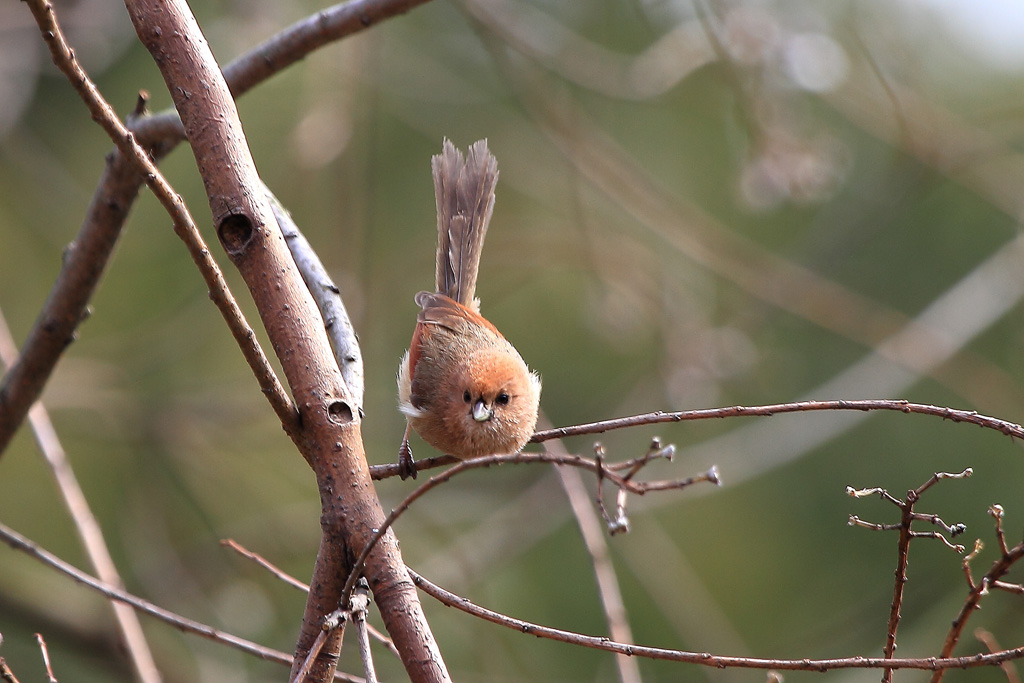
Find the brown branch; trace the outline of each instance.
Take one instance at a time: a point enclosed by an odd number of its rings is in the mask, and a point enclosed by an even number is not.
[[[608,470],[596,461],[576,455],[545,452],[541,453],[521,453],[487,456],[460,461],[454,466],[432,477],[415,489],[393,509],[380,526],[376,528],[368,543],[354,563],[343,588],[342,598],[347,598],[351,593],[365,561],[380,538],[384,538],[396,520],[418,499],[434,488],[445,483],[457,475],[470,470],[505,464],[547,463],[587,469],[596,473],[603,471],[603,476],[619,488],[638,495],[646,493],[643,482],[635,482]],[[697,477],[678,480],[673,488],[681,489],[699,481],[708,481],[706,478]],[[670,488],[665,481],[663,490]]]
[[[1024,647],[953,658],[906,658],[855,657],[827,659],[770,659],[716,655],[705,652],[691,652],[615,642],[605,637],[587,635],[553,628],[514,618],[477,605],[432,583],[409,568],[409,573],[416,586],[445,605],[502,626],[533,636],[585,647],[644,658],[696,664],[718,668],[772,669],[823,672],[838,669],[878,669],[882,668],[932,670],[1000,665],[1005,662],[1024,658]]]
[[[47,683],[58,683],[58,679],[54,675],[51,664],[48,647],[41,633],[36,633],[35,637],[39,646],[47,677]]]
[[[7,683],[21,683],[7,664],[4,658],[0,656],[0,681]]]
[[[0,522],[0,539],[13,549],[24,553],[66,576],[76,582],[98,592],[106,598],[124,603],[183,632],[195,634],[255,656],[261,659],[287,665],[292,665],[292,657],[285,653],[265,647],[202,623],[177,614],[114,586],[109,585],[69,564],[8,527]],[[358,682],[362,679],[340,674],[340,680]]]
[[[885,646],[883,651],[885,659],[894,659],[897,632],[901,617],[901,610],[909,560],[910,541],[914,538],[932,538],[941,540],[948,547],[960,553],[964,552],[964,547],[954,545],[938,532],[916,532],[911,529],[914,521],[925,521],[943,526],[953,535],[961,533],[966,529],[962,523],[952,526],[945,525],[937,515],[916,513],[914,507],[924,493],[938,482],[945,479],[962,479],[972,476],[974,470],[967,468],[959,473],[936,472],[924,483],[915,489],[908,491],[905,499],[897,499],[881,487],[862,489],[847,488],[847,494],[856,498],[876,495],[898,507],[902,513],[899,525],[870,524],[852,515],[849,524],[875,530],[899,530],[899,536],[895,579]],[[885,667],[882,683],[891,683],[894,667]]]
[[[974,632],[975,638],[984,644],[990,652],[999,651],[1001,647],[992,633],[982,628],[977,628]],[[1001,666],[1008,683],[1022,683],[1020,676],[1012,662],[1003,662]]]
[[[78,234],[66,250],[61,270],[47,300],[25,342],[17,365],[9,369],[0,383],[0,455],[4,451],[33,403],[40,395],[63,352],[73,340],[78,326],[87,315],[87,307],[105,269],[131,207],[146,176],[137,172],[134,164],[116,149],[107,158],[107,163]],[[266,79],[327,44],[363,30],[381,21],[401,14],[428,0],[351,0],[322,11],[295,24],[230,63],[225,69],[225,78],[235,94],[240,95]],[[141,108],[128,122],[137,140],[147,148],[155,163],[186,138],[176,110],[156,116],[142,116]],[[273,386],[261,386],[265,392]]]
[[[47,0],[29,0],[28,5],[50,50],[52,58],[88,107],[91,114],[112,140],[133,171],[143,177],[173,221],[175,231],[186,244],[210,289],[210,296],[220,311],[263,390],[286,430],[290,432],[297,427],[297,413],[229,290],[222,273],[212,257],[183,201],[161,174],[148,154],[122,123],[78,62],[62,33],[52,6]],[[34,356],[25,365],[17,364],[9,370],[0,389],[0,453],[39,394],[57,359],[53,354],[40,364],[41,358]],[[49,341],[67,344],[78,321],[65,319],[64,334]],[[110,212],[107,218],[124,220],[125,211]],[[117,237],[103,230],[111,249]],[[76,302],[84,308],[90,289],[87,295],[79,295]],[[102,269],[102,264],[81,264],[83,268]],[[94,272],[92,278],[93,288],[100,272]]]
[[[287,584],[304,592],[309,593],[309,586],[283,571],[264,557],[242,546],[232,539],[222,539],[221,545],[229,548],[246,558],[254,562]],[[391,639],[367,622],[366,627],[372,637],[382,644],[394,655],[400,658],[399,653]]]
[[[972,554],[964,559],[964,568],[970,588],[966,599],[953,622],[944,642],[940,656],[945,657],[950,656],[958,643],[968,619],[980,606],[981,600],[996,583],[1011,570],[1014,564],[1024,558],[1024,540],[1011,548],[1006,547],[1002,523],[1004,511],[1001,505],[992,505],[988,513],[995,518],[996,533],[1000,546],[1000,557],[996,559],[981,580],[976,582],[972,579],[968,562],[980,551],[980,542]],[[931,683],[939,683],[943,677],[942,672],[936,672],[931,679]]]
[[[50,469],[89,561],[101,580],[110,585],[121,585],[120,575],[110,553],[99,524],[90,507],[44,405],[39,401],[32,406],[27,415],[39,449]],[[137,678],[144,683],[158,683],[161,678],[136,613],[124,604],[112,600],[111,605],[123,644],[128,654]],[[9,368],[17,359],[17,349],[2,311],[0,311],[0,363]]]
[[[997,431],[1007,436],[1024,439],[1024,429],[1018,424],[968,411],[939,406],[913,403],[905,400],[891,399],[873,399],[869,400],[845,400],[805,401],[758,406],[738,406],[674,412],[657,412],[539,431],[532,436],[531,442],[538,443],[553,439],[574,436],[598,434],[613,430],[647,425],[717,418],[761,416],[768,417],[778,414],[799,412],[844,410],[865,412],[872,411],[892,411],[928,415],[959,423],[964,422]]]
[[[249,289],[286,376],[301,417],[293,439],[316,474],[322,505],[322,536],[296,651],[296,660],[302,660],[320,630],[322,618],[340,604],[340,577],[348,576],[352,558],[368,547],[372,530],[380,526],[384,516],[370,479],[364,453],[358,411],[332,354],[321,316],[295,265],[269,207],[242,130],[234,100],[198,24],[183,0],[128,0],[129,13],[138,34],[161,71],[184,126],[206,188],[217,235]],[[366,576],[409,676],[413,681],[447,681],[449,676],[404,565],[393,533],[376,541],[365,563]],[[321,682],[331,678],[342,643],[339,634],[330,636],[308,680]]]
[[[633,638],[625,605],[607,542],[602,531],[600,521],[591,504],[580,473],[575,469],[560,467],[556,469],[578,525],[586,548],[590,556],[610,636],[614,640],[621,642],[632,642]],[[638,683],[642,680],[636,660],[617,654],[616,661],[619,672],[619,678],[622,683]],[[561,455],[568,455],[561,443],[556,441],[545,445],[547,451]],[[600,478],[597,484],[598,490],[602,490]]]

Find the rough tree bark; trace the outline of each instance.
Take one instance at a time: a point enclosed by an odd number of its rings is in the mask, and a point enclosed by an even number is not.
[[[291,436],[316,474],[323,507],[321,543],[296,652],[296,662],[301,662],[320,629],[321,618],[335,608],[352,561],[384,518],[364,457],[359,417],[330,350],[321,317],[295,266],[268,205],[244,137],[233,100],[219,68],[190,10],[182,0],[127,0],[128,9],[139,36],[160,68],[184,125],[208,194],[217,236],[247,284],[287,378],[301,417],[301,427]],[[412,681],[448,681],[448,674],[404,565],[394,536],[388,532],[371,554],[364,571],[386,624]],[[308,679],[316,682],[332,678],[342,634],[336,633],[328,641]]]

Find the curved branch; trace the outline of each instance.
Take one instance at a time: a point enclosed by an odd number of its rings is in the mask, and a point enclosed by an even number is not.
[[[965,422],[996,431],[1007,436],[1024,439],[1024,427],[1015,423],[969,411],[925,404],[920,404],[898,399],[872,399],[868,400],[841,400],[805,401],[757,406],[739,406],[672,412],[659,411],[638,415],[539,431],[533,435],[530,442],[535,443],[573,436],[597,434],[618,429],[647,425],[718,418],[760,416],[769,417],[777,414],[820,411],[892,411],[928,415],[956,422]]]
[[[82,225],[75,239],[68,248],[58,277],[42,310],[22,347],[18,362],[8,370],[0,384],[0,455],[4,451],[32,404],[37,400],[65,349],[73,341],[77,327],[87,315],[87,308],[102,276],[134,201],[145,178],[116,148],[110,155]],[[235,96],[239,96],[261,82],[323,46],[358,32],[388,18],[399,15],[428,0],[352,0],[324,10],[289,27],[230,63],[224,70],[224,77]],[[147,149],[154,164],[186,138],[177,111],[172,110],[159,115],[134,117],[127,122],[136,140]],[[264,392],[277,390],[267,385]]]
[[[180,615],[104,582],[78,569],[6,526],[0,522],[0,539],[13,549],[24,553],[83,585],[98,592],[108,599],[119,601],[166,623],[183,632],[192,633],[229,646],[262,659],[288,665],[292,664],[292,657],[285,653],[266,647]],[[355,682],[361,679],[340,674],[339,679]]]
[[[139,36],[159,68],[181,118],[206,189],[216,231],[222,245],[246,283],[292,390],[301,420],[293,439],[316,476],[321,498],[321,541],[296,650],[296,661],[302,660],[319,633],[323,617],[340,604],[340,579],[348,574],[352,558],[370,544],[371,531],[379,526],[384,516],[367,469],[358,410],[332,353],[321,316],[297,268],[269,206],[239,120],[237,107],[202,31],[184,0],[127,0],[129,13]],[[409,676],[413,681],[446,681],[450,678],[415,591],[406,573],[396,538],[391,534],[379,537],[365,563],[366,577]],[[341,634],[334,631],[314,665],[308,680],[325,681],[333,675],[341,645]]]
[[[615,642],[605,637],[593,636],[552,628],[513,618],[477,605],[432,583],[412,570],[408,569],[416,586],[445,605],[505,627],[538,637],[615,653],[646,658],[704,665],[719,668],[772,669],[823,672],[836,669],[879,669],[883,668],[902,669],[937,670],[997,665],[1005,662],[1024,658],[1024,647],[998,651],[993,653],[944,658],[888,659],[877,657],[856,657],[828,659],[771,659],[727,656],[660,648]]]
[[[597,473],[621,489],[641,496],[649,490],[681,489],[693,484],[705,481],[718,482],[711,472],[705,475],[672,481],[656,482],[659,486],[655,489],[648,488],[647,482],[636,482],[631,478],[639,468],[634,469],[627,477],[615,473],[594,460],[571,454],[547,452],[539,453],[520,453],[486,456],[460,461],[454,466],[432,477],[415,489],[393,509],[380,526],[376,528],[368,543],[354,562],[343,588],[341,604],[345,604],[353,589],[363,567],[375,544],[388,533],[395,521],[417,500],[431,490],[448,481],[457,475],[470,470],[506,464],[546,463],[583,468]],[[646,463],[649,459],[637,459]]]

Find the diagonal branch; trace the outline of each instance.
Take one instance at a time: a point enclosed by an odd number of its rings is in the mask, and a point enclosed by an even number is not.
[[[103,536],[102,530],[88,503],[44,405],[37,401],[29,411],[29,421],[40,451],[53,475],[66,507],[91,564],[102,581],[108,584],[118,586],[122,584],[119,573]],[[131,608],[113,600],[111,605],[126,649],[138,680],[144,683],[158,683],[161,678],[137,616]],[[17,357],[17,349],[4,316],[0,311],[0,362],[8,368]]]
[[[210,289],[210,296],[224,318],[263,390],[286,430],[291,433],[297,426],[297,413],[227,285],[222,273],[211,255],[183,201],[161,174],[148,154],[125,127],[78,62],[73,51],[68,45],[58,24],[52,5],[44,0],[30,0],[28,4],[48,46],[54,61],[84,101],[93,117],[109,135],[132,170],[143,177],[173,221],[175,231],[185,243]],[[57,359],[53,356],[48,368],[40,368],[31,375],[32,362],[17,364],[9,370],[0,389],[0,450],[4,448],[33,401],[37,398]],[[9,386],[18,386],[26,381],[35,391],[20,390],[16,399],[12,400]],[[72,325],[66,331],[66,341],[70,339],[77,321],[71,321]],[[110,249],[117,236],[108,234]],[[88,297],[81,300],[83,307]]]
[[[194,620],[182,616],[123,590],[105,583],[85,573],[44,549],[0,522],[0,540],[12,548],[28,555],[75,581],[98,592],[109,599],[118,601],[187,633],[192,633],[229,646],[267,661],[272,661],[288,665],[292,663],[292,657],[285,653],[268,648]],[[342,680],[357,681],[350,677],[342,677]]]
[[[61,270],[48,298],[25,342],[17,364],[10,368],[0,384],[0,455],[4,451],[32,404],[40,395],[63,352],[73,340],[77,327],[87,315],[87,306],[100,280],[145,176],[138,173],[134,165],[116,148],[108,158],[85,218],[74,241],[67,248]],[[321,47],[407,11],[428,0],[352,0],[326,9],[289,27],[230,63],[225,69],[225,77],[234,94],[239,95]],[[137,141],[145,147],[156,163],[186,137],[176,110],[154,116],[138,116],[128,121]]]
[[[549,627],[514,618],[477,605],[465,598],[449,592],[409,569],[410,574],[417,587],[444,604],[485,620],[532,636],[630,656],[669,661],[690,663],[719,668],[738,668],[824,672],[837,669],[878,669],[883,668],[929,670],[990,666],[1024,658],[1024,647],[1009,649],[986,654],[942,658],[892,659],[858,656],[828,659],[772,659],[716,655],[705,652],[692,652],[616,642],[600,636],[591,636]]]
[[[341,603],[341,578],[349,574],[351,559],[362,552],[385,517],[369,476],[361,435],[361,422],[352,392],[345,383],[331,351],[321,316],[299,273],[267,201],[239,120],[237,107],[202,31],[184,0],[130,0],[126,3],[136,31],[160,70],[183,123],[206,190],[218,238],[247,285],[290,386],[301,419],[292,437],[317,477],[322,506],[322,538],[296,650],[296,661],[302,661],[321,630],[322,618]],[[365,575],[410,678],[415,681],[448,681],[448,673],[407,573],[393,533],[380,537],[366,558]],[[333,675],[341,645],[341,632],[333,632],[310,673],[310,681],[326,681]]]

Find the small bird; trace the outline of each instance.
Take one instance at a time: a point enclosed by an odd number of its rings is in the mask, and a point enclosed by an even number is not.
[[[402,478],[417,476],[408,440],[412,428],[430,445],[459,459],[518,452],[532,436],[537,421],[541,383],[537,373],[531,372],[519,354],[492,323],[480,315],[475,290],[482,247],[494,205],[498,169],[485,139],[472,144],[466,157],[445,138],[442,153],[431,158],[438,219],[435,292],[420,291],[414,298],[421,309],[410,345],[401,362],[398,374],[399,409],[408,419],[398,461]]]

